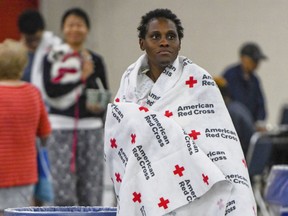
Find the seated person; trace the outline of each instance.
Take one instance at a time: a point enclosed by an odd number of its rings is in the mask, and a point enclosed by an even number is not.
[[[255,129],[252,116],[248,109],[241,103],[232,99],[229,91],[228,84],[224,77],[214,77],[214,79],[219,88],[220,91],[222,95],[227,108],[230,115],[235,128],[239,137],[243,152],[246,157],[246,155],[248,150],[251,137],[256,130]]]

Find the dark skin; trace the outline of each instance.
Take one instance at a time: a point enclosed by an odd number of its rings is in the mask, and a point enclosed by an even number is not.
[[[41,42],[43,33],[43,30],[40,30],[35,33],[33,34],[26,34],[22,33],[21,36],[21,40],[27,48],[29,51],[34,52],[35,52]]]
[[[244,55],[240,57],[241,63],[244,73],[244,77],[247,81],[248,80],[250,79],[250,75],[256,70],[258,66],[258,62],[256,62],[251,58],[248,56]]]
[[[150,70],[147,74],[155,83],[161,74],[166,67],[174,62],[178,55],[179,51],[181,47],[181,42],[178,35],[176,26],[174,22],[168,19],[164,18],[156,18],[149,21],[147,28],[147,32],[144,39],[139,39],[139,43],[141,50],[146,51],[148,58],[148,62]]]

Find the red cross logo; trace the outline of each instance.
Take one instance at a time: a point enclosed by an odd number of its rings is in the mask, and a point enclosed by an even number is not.
[[[139,107],[140,112],[141,111],[148,112],[149,110],[149,109],[143,106]]]
[[[202,173],[203,181],[203,182],[207,184],[208,185],[209,185],[209,181],[208,183],[209,177],[207,175],[203,174]]]
[[[141,193],[134,192],[133,195],[133,202],[137,202],[141,203]]]
[[[168,110],[166,110],[164,115],[169,118],[169,117],[173,116],[173,113]]]
[[[197,82],[197,80],[194,80],[193,76],[190,76],[188,80],[187,80],[185,84],[190,86],[189,87],[189,88],[193,88],[194,84],[198,83]]]
[[[120,100],[121,99],[117,98],[116,97],[115,102],[120,102]]]
[[[158,204],[159,207],[164,207],[162,208],[167,209],[168,207],[168,203],[171,202],[167,199],[166,201],[162,196],[160,199],[160,202]]]
[[[242,159],[242,163],[244,164],[245,168],[247,168],[247,164],[245,160],[246,159]]]
[[[187,134],[195,140],[197,140],[199,134],[200,136],[201,134],[201,133],[194,130],[193,131],[192,129],[190,134]]]
[[[117,148],[116,139],[114,138],[112,139],[110,139],[111,148]]]
[[[134,144],[135,144],[136,140],[136,134],[131,134],[131,143]]]
[[[183,166],[181,167],[178,166],[180,165],[176,165],[175,168],[174,172],[173,170],[174,175],[177,175],[177,173],[180,177],[183,176],[183,171],[185,170]]]
[[[121,173],[115,173],[116,181],[118,182],[122,182],[122,180],[120,174]]]
[[[225,207],[225,206],[222,199],[220,199],[217,203],[217,204],[219,207],[219,209],[221,209]]]

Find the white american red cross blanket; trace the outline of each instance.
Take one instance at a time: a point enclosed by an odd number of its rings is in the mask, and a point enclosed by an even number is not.
[[[108,105],[105,129],[105,157],[113,183],[118,203],[118,215],[123,216],[148,215],[146,216],[170,215],[189,216],[193,215],[230,216],[252,216],[257,215],[257,211],[246,164],[237,135],[218,88],[210,75],[204,70],[186,58],[179,56],[172,65],[166,68],[154,84],[143,72],[147,66],[147,58],[144,54],[133,64],[129,67],[122,77],[121,84],[114,103]]]

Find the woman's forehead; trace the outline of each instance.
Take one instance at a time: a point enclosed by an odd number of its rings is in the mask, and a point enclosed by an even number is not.
[[[175,24],[172,20],[165,18],[159,17],[161,18],[154,18],[149,21],[147,26],[147,30],[150,31],[156,31],[161,28],[161,29],[165,28],[173,31],[177,31],[175,30],[177,29]]]

